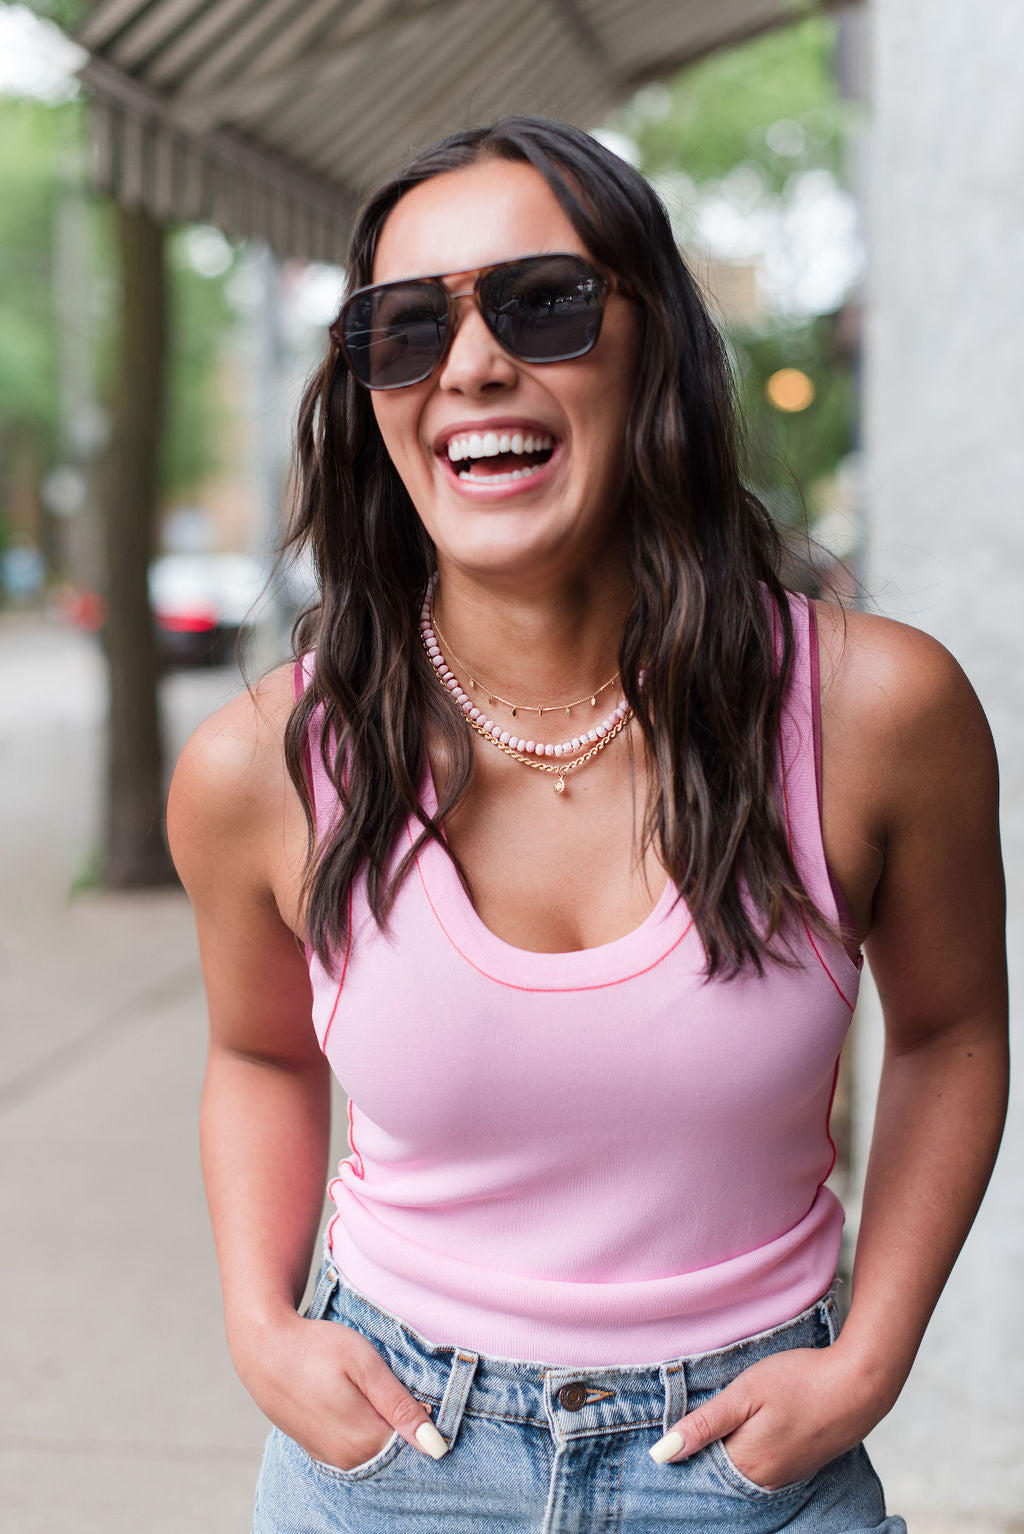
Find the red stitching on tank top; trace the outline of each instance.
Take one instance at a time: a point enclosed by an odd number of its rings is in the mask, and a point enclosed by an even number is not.
[[[855,1010],[855,1003],[850,1001],[836,980],[821,954],[815,942],[806,919],[802,917],[803,926],[809,942],[823,969],[846,1006],[850,1009],[851,1013]]]
[[[326,1055],[327,1042],[337,1011],[345,981],[352,943],[352,912],[353,906],[351,885],[348,895],[348,908],[347,939],[342,971],[333,1007],[326,1027],[321,1045],[321,1051]]]
[[[354,1107],[353,1100],[349,1096],[347,1105],[348,1109],[348,1135],[350,1148],[355,1161],[350,1163],[354,1175],[361,1180],[365,1180],[365,1168],[361,1154],[355,1145],[354,1130]]]
[[[838,1084],[840,1064],[840,1056],[837,1056],[833,1074],[832,1086],[825,1121],[826,1134],[832,1153],[830,1164],[821,1181],[819,1187],[823,1185],[835,1167],[838,1156],[837,1147],[831,1132],[831,1115],[833,1108]]]

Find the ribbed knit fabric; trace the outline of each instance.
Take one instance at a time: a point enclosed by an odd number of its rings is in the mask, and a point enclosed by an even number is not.
[[[326,1237],[332,1257],[350,1283],[430,1339],[500,1356],[563,1365],[645,1364],[724,1346],[795,1316],[825,1292],[835,1272],[843,1216],[838,1200],[824,1185],[835,1158],[828,1125],[838,1061],[857,991],[858,968],[841,945],[798,926],[791,939],[797,965],[705,983],[703,948],[673,885],[639,927],[618,941],[574,953],[539,953],[513,948],[482,924],[443,849],[428,843],[398,893],[386,935],[376,928],[361,884],[353,893],[351,941],[330,975],[310,953],[314,1024],[325,1055],[349,1097],[350,1152],[329,1187],[336,1210]],[[798,868],[824,914],[838,916],[821,837],[815,746],[817,668],[807,602],[794,596],[795,669],[783,723],[779,791]],[[338,810],[314,737],[310,751],[318,826],[328,828]]]

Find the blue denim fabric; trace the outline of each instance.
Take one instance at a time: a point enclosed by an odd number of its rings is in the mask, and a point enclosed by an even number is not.
[[[465,1534],[486,1529],[498,1534],[663,1534],[666,1529],[701,1534],[733,1530],[754,1534],[907,1534],[903,1519],[886,1515],[882,1487],[862,1445],[805,1480],[768,1492],[740,1473],[719,1441],[680,1464],[657,1465],[646,1451],[688,1410],[708,1400],[756,1360],[787,1348],[830,1346],[838,1328],[831,1294],[790,1323],[720,1351],[646,1367],[572,1368],[498,1359],[464,1348],[434,1346],[398,1319],[372,1304],[325,1262],[307,1315],[340,1321],[370,1339],[409,1391],[426,1404],[450,1451],[436,1462],[395,1434],[374,1458],[348,1471],[322,1465],[276,1428],[269,1435],[258,1485],[253,1534],[438,1534]],[[573,1411],[559,1401],[560,1388],[575,1381],[587,1387],[585,1403]]]

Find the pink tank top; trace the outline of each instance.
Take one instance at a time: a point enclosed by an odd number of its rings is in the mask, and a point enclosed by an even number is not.
[[[828,1125],[839,1057],[856,996],[859,969],[841,944],[798,926],[795,965],[705,984],[703,947],[672,884],[640,927],[614,942],[578,952],[539,953],[511,947],[482,924],[444,851],[429,843],[398,892],[387,934],[375,926],[362,883],[353,890],[350,940],[330,975],[312,953],[313,1020],[321,1046],[348,1097],[350,1151],[328,1188],[336,1209],[325,1238],[334,1262],[353,1285],[435,1343],[558,1365],[641,1365],[718,1348],[785,1321],[815,1302],[834,1277],[844,1215],[825,1182],[836,1156]],[[779,783],[793,855],[811,896],[830,919],[839,915],[821,837],[817,760],[817,659],[812,607],[793,596],[796,649],[793,680],[782,726]],[[311,755],[317,824],[326,832],[338,807],[313,738]]]

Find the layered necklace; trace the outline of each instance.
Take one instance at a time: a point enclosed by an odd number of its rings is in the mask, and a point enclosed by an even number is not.
[[[428,584],[420,614],[421,640],[438,682],[461,711],[472,729],[504,754],[528,767],[554,776],[554,791],[561,796],[565,793],[567,776],[595,757],[625,729],[633,716],[631,709],[624,699],[597,724],[559,743],[544,743],[520,736],[517,729],[504,729],[487,714],[464,689],[446,660],[445,653],[467,678],[471,692],[476,693],[478,686],[489,707],[499,703],[510,709],[513,719],[518,720],[519,714],[536,713],[539,720],[546,713],[562,712],[569,718],[572,709],[587,703],[596,709],[598,697],[618,680],[617,672],[599,687],[568,704],[542,705],[515,703],[482,686],[441,633],[434,619],[432,605],[436,574]]]

